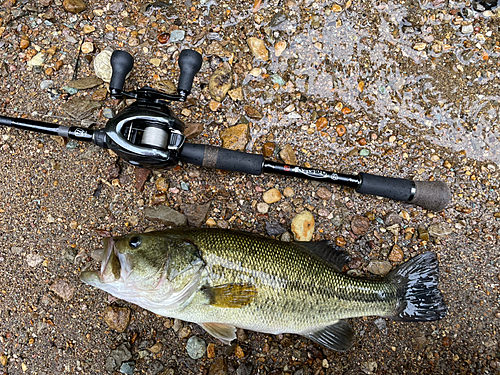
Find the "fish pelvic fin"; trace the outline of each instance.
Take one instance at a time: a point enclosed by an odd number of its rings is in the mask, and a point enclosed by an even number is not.
[[[236,327],[232,325],[221,323],[198,323],[203,328],[210,334],[221,341],[225,344],[229,345],[231,341],[236,338]]]
[[[438,287],[439,270],[437,256],[432,252],[426,252],[415,257],[396,268],[387,275],[385,279],[397,286],[398,300],[397,308],[392,316],[387,316],[389,319],[401,321],[432,321],[442,319],[447,314],[447,308],[442,294]]]
[[[352,347],[354,340],[354,332],[349,323],[345,320],[340,320],[331,325],[302,335],[307,338],[330,349],[338,351],[347,351]]]

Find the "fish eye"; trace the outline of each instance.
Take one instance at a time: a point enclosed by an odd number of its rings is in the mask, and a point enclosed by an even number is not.
[[[134,236],[130,238],[129,242],[129,246],[133,248],[135,248],[139,247],[142,241],[140,237],[138,236]]]

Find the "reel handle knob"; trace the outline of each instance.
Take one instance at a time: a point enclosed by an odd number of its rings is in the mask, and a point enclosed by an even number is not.
[[[190,94],[193,82],[194,77],[201,67],[202,63],[202,56],[197,52],[193,50],[184,50],[179,54],[178,64],[180,68],[180,74],[177,91],[181,97],[181,101],[185,101],[186,97]]]
[[[134,59],[132,55],[125,51],[115,50],[112,54],[110,61],[112,69],[112,74],[109,86],[110,90],[111,97],[116,99],[121,98],[122,94],[123,87],[128,73],[132,70],[134,63]]]

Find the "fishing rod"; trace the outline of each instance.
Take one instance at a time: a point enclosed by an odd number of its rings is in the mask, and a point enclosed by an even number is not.
[[[135,99],[135,101],[109,120],[103,129],[88,129],[80,127],[70,127],[38,121],[0,116],[0,125],[41,133],[60,136],[80,141],[91,142],[105,149],[111,149],[124,160],[134,166],[151,169],[163,169],[177,165],[179,160],[204,167],[259,175],[263,173],[273,173],[323,182],[327,182],[355,189],[358,193],[378,196],[413,204],[435,211],[443,210],[452,198],[447,184],[441,181],[415,181],[363,173],[352,175],[278,163],[264,159],[263,155],[241,152],[204,144],[192,144],[185,142],[184,123],[177,118],[167,104],[172,101],[184,102],[190,94],[194,77],[201,67],[203,57],[195,50],[184,50],[180,53],[178,61],[180,72],[177,94],[169,94],[147,87],[132,91],[123,91],[126,77],[133,67],[134,58],[127,51],[115,50],[111,57],[112,74],[109,86],[110,96],[114,99]]]

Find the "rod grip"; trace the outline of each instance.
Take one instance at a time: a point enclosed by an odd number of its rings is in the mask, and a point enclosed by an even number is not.
[[[374,195],[414,204],[433,211],[439,211],[445,208],[451,198],[451,194],[448,186],[443,181],[413,181],[405,179],[385,177],[366,173],[359,173],[361,180],[361,185],[356,189],[357,193]]]
[[[264,159],[262,155],[246,153],[227,149],[208,145],[194,144],[184,143],[179,156],[180,160],[200,166],[210,168],[246,173],[254,175],[260,175],[262,171]]]

